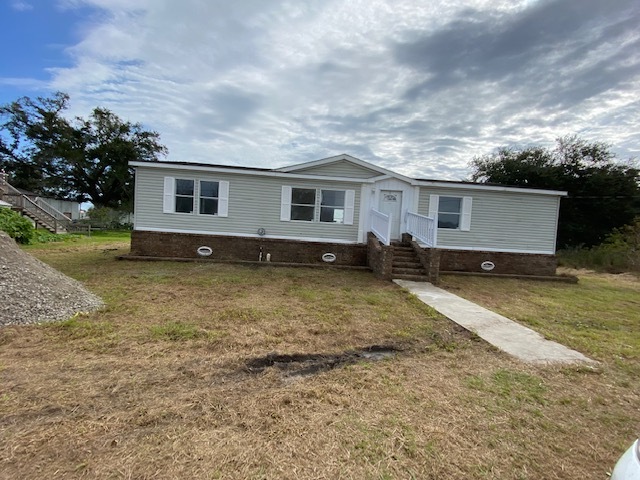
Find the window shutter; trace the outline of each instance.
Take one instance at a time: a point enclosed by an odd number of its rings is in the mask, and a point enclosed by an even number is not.
[[[164,177],[164,182],[163,205],[163,213],[175,213],[175,177]]]
[[[462,202],[462,207],[460,229],[462,231],[470,231],[471,223],[472,198],[473,197],[463,197]]]
[[[437,195],[430,195],[429,198],[429,210],[428,215],[429,217],[435,219],[437,222],[437,216],[439,205],[439,196]]]
[[[229,185],[229,181],[219,181],[218,198],[218,211],[217,215],[220,217],[228,217],[228,211]]]
[[[281,214],[280,221],[290,221],[291,217],[291,204],[292,188],[289,186],[282,186],[281,203]]]
[[[345,195],[345,207],[344,220],[344,224],[349,225],[353,225],[354,217],[355,195],[355,190],[346,190]]]

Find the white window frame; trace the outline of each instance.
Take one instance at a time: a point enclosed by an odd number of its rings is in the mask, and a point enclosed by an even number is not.
[[[322,223],[344,224],[344,220],[346,212],[346,203],[347,201],[346,190],[338,189],[320,188],[320,202],[318,214],[318,221]],[[324,198],[324,192],[344,192],[344,201],[342,205],[335,205],[323,204]],[[340,209],[343,213],[341,222],[329,221],[322,221],[322,209],[331,209],[335,212],[336,209]]]
[[[459,220],[458,228],[453,229],[445,227],[438,227],[439,229],[451,231],[471,231],[472,197],[468,196],[444,195],[430,195],[429,204],[429,217],[434,218],[437,226],[438,222],[439,210],[439,203],[440,197],[457,198],[461,199],[460,205]],[[454,212],[441,212],[444,213],[456,213]]]
[[[331,187],[286,186],[282,186],[281,201],[281,213],[280,220],[304,223],[309,223],[329,225],[353,225],[355,208],[355,190],[346,189]],[[322,202],[321,198],[323,190],[328,191],[336,191],[345,192],[344,216],[342,223],[320,221]],[[292,203],[292,190],[297,188],[316,191],[315,199],[313,221],[303,220],[292,220],[291,215],[292,206],[298,205]],[[333,206],[325,205],[325,207],[339,207]]]
[[[217,216],[219,208],[219,200],[220,182],[215,180],[206,180],[200,179],[198,182],[198,214],[203,215],[213,216]],[[212,183],[216,183],[218,186],[218,196],[214,197],[206,196],[202,195],[202,182]],[[206,213],[202,212],[202,200],[215,200],[217,201],[216,205],[216,209],[215,213],[211,214],[212,213]]]
[[[188,215],[202,215],[206,217],[228,217],[229,195],[229,182],[224,180],[210,179],[200,179],[180,177],[170,177],[168,176],[164,178],[163,205],[163,213],[169,214]],[[214,182],[218,182],[218,210],[216,215],[200,213],[200,198],[215,198],[213,197],[200,197],[201,181]],[[176,212],[176,186],[177,180],[185,180],[194,182],[193,203],[193,208],[191,212]]]
[[[174,207],[174,213],[181,214],[185,214],[190,215],[195,213],[197,208],[196,201],[197,196],[196,189],[196,183],[195,179],[187,178],[175,178]],[[177,203],[178,198],[190,198],[192,203],[192,208],[190,212],[177,212]],[[178,194],[178,189],[177,187],[178,181],[184,181],[192,183],[192,195],[188,195]]]
[[[292,187],[291,190],[290,216],[291,221],[308,223],[312,222],[316,222],[317,215],[318,193],[318,189],[310,187]],[[314,200],[313,204],[308,204],[294,203],[293,200],[294,194],[294,190],[306,190],[314,192]],[[299,207],[312,208],[313,210],[312,216],[311,220],[293,219],[291,218],[291,214],[294,207]]]

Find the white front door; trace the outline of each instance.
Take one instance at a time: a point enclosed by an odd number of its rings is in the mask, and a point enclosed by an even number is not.
[[[380,190],[379,211],[386,214],[391,214],[391,239],[395,240],[400,238],[400,231],[402,204],[402,191],[388,190]]]

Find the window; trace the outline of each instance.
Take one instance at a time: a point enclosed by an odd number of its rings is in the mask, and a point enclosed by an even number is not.
[[[448,197],[442,196],[439,198],[438,219],[438,228],[459,229],[460,224],[462,201],[462,197]]]
[[[209,181],[200,181],[199,202],[199,213],[209,215],[218,215],[219,182]]]
[[[321,190],[321,199],[320,222],[339,223],[344,223],[345,191],[335,190]]]
[[[429,195],[429,217],[438,219],[438,228],[465,231],[470,231],[471,227],[472,197],[465,196],[460,197]]]
[[[192,213],[194,208],[194,180],[176,179],[175,184],[175,212],[182,213]]]
[[[229,182],[221,180],[217,181],[205,180],[184,179],[172,177],[164,177],[164,189],[162,211],[167,214],[179,213],[196,214],[221,217],[228,217],[229,199]]]
[[[282,186],[281,207],[281,221],[301,221],[353,225],[355,206],[355,190],[338,190],[315,188],[302,188],[286,186]]]
[[[291,213],[290,220],[310,221],[314,221],[315,215],[316,191],[315,189],[292,188],[291,193]]]

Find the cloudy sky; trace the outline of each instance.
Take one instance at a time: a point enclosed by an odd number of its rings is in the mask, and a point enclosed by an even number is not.
[[[476,155],[488,153],[500,146],[552,145],[557,136],[576,133],[588,140],[607,141],[622,160],[640,155],[640,4],[637,0],[234,0],[0,0],[0,34],[3,47],[0,63],[0,104],[24,96],[47,96],[58,90],[71,94],[71,115],[87,116],[95,106],[107,107],[123,118],[159,132],[169,151],[168,160],[264,167],[277,167],[346,153],[408,175],[457,180],[469,175],[468,162]]]

